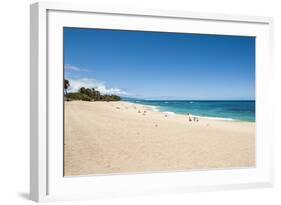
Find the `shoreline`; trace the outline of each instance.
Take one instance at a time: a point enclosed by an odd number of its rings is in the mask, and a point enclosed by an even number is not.
[[[189,113],[189,116],[192,117],[196,117],[200,119],[212,120],[219,121],[224,121],[241,122],[252,123],[256,123],[256,121],[251,121],[241,120],[230,118],[217,117],[205,116],[196,115]],[[134,104],[144,106],[148,108],[148,109],[152,108],[153,111],[158,112],[165,114],[167,114],[173,116],[183,116],[187,117],[188,115],[186,114],[176,113],[172,111],[161,111],[157,106],[151,105],[147,105],[135,102],[127,101],[122,101],[122,100],[118,102],[131,103],[133,106]]]
[[[166,172],[182,170],[190,171],[195,170],[221,169],[249,167],[255,167],[255,123],[251,122],[218,120],[199,118],[199,121],[194,121],[190,122],[187,115],[168,115],[159,111],[156,111],[149,107],[135,103],[121,101],[109,102],[95,101],[97,102],[74,101],[65,102],[64,151],[64,170],[65,176],[95,175],[106,174],[137,173],[152,172]]]

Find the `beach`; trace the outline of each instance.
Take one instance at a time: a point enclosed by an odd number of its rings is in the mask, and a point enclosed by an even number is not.
[[[91,175],[121,173],[131,173],[154,172],[181,171],[238,168],[255,166],[255,122],[250,122],[223,120],[218,120],[198,117],[198,121],[189,121],[188,115],[183,115],[164,113],[144,105],[121,101],[113,102],[105,102],[65,101],[64,160],[64,176]]]

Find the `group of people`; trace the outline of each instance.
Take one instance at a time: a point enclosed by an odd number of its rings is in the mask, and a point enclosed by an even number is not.
[[[199,122],[199,118],[194,116],[191,116],[188,112],[187,115],[189,119],[190,122],[194,121],[195,122]]]
[[[142,115],[146,115],[146,112],[148,111],[144,110],[143,113],[139,110],[138,109],[138,113],[142,113]]]

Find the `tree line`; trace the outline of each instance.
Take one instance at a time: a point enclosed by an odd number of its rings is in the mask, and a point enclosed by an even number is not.
[[[65,79],[64,80],[64,97],[66,101],[76,100],[89,101],[120,101],[121,99],[121,97],[116,95],[101,94],[99,91],[94,88],[89,88],[81,87],[78,92],[73,92],[69,93],[67,92],[69,87],[70,87],[70,83],[69,80]]]

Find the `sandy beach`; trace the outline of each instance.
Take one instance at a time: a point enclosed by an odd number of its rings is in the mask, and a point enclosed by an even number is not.
[[[188,116],[182,115],[173,115],[159,112],[142,105],[119,101],[120,102],[94,102],[73,101],[65,103],[64,170],[64,176],[88,175],[118,173],[127,173],[172,171],[231,168],[246,167],[255,166],[255,123],[250,122],[214,120],[199,117],[199,122],[188,121]]]

